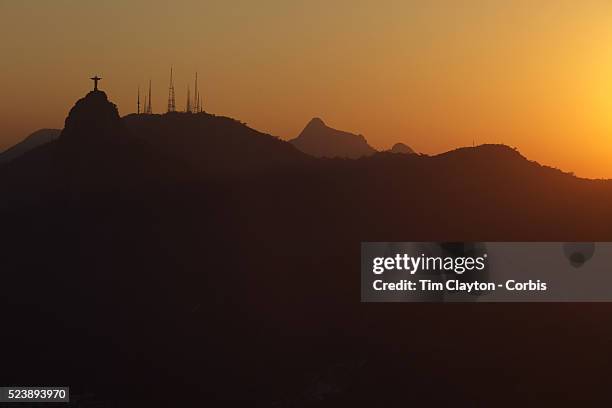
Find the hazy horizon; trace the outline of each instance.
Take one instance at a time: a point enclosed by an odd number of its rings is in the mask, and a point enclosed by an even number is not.
[[[234,2],[185,0],[168,3],[157,1],[135,1],[128,4],[115,0],[93,5],[69,1],[0,3],[0,44],[4,55],[0,82],[5,95],[0,102],[0,151],[42,127],[61,128],[71,106],[91,89],[90,75],[103,76],[100,86],[117,105],[122,116],[135,111],[137,85],[143,96],[150,78],[153,84],[153,112],[166,112],[170,65],[174,67],[177,108],[184,109],[187,85],[193,90],[194,73],[198,70],[200,91],[206,112],[233,117],[256,129],[286,139],[295,137],[312,117],[320,117],[331,127],[364,135],[373,147],[384,150],[399,141],[422,153],[434,154],[473,144],[502,143],[518,148],[527,158],[590,178],[612,178],[612,3],[594,0],[581,2],[562,1],[537,5],[527,1],[392,1]]]

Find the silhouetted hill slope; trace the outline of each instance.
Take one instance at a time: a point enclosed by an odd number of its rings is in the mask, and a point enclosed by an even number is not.
[[[303,152],[311,155],[317,157],[331,158],[335,157],[344,158],[357,158],[373,154],[377,151],[367,144],[367,140],[361,135],[357,135],[328,127],[320,118],[313,118],[302,131],[298,137],[289,141],[293,145]]]
[[[184,162],[201,175],[212,176],[247,175],[253,172],[258,173],[300,167],[314,160],[280,139],[254,130],[234,119],[202,113],[197,114],[176,112],[162,115],[129,115],[124,118],[124,122],[132,134],[152,146]]]
[[[333,193],[326,192],[325,205],[336,209],[328,217],[349,229],[363,241],[403,241],[412,240],[451,241],[548,240],[552,241],[603,240],[611,236],[602,220],[612,219],[612,182],[579,179],[569,174],[528,161],[516,151],[505,146],[485,145],[474,148],[465,148],[434,156],[381,153],[357,160],[333,160],[326,163],[319,176],[336,189]],[[369,218],[362,214],[376,214]]]
[[[411,148],[403,143],[397,143],[393,145],[391,149],[389,149],[389,152],[394,153],[407,154],[411,154],[415,153]]]
[[[581,241],[612,240],[612,182],[584,180],[532,162],[507,146],[489,145],[459,149],[435,156],[383,152],[359,159],[313,159],[286,143],[229,119],[203,114],[135,115],[120,119],[104,95],[90,94],[71,111],[62,137],[0,167],[3,285],[0,302],[8,330],[4,333],[1,384],[70,384],[72,388],[98,392],[119,406],[194,406],[204,401],[215,406],[405,406],[407,389],[411,402],[421,406],[449,405],[498,406],[502,394],[510,407],[525,401],[566,402],[567,394],[557,397],[560,387],[578,391],[582,402],[609,398],[607,377],[566,375],[604,371],[612,326],[603,324],[611,313],[608,305],[483,305],[363,304],[359,302],[360,243],[364,241]],[[520,378],[520,394],[506,392]],[[527,340],[516,342],[516,334],[528,332]],[[568,349],[582,350],[579,358],[567,353]]]
[[[31,134],[21,141],[4,151],[0,153],[0,164],[10,161],[30,150],[34,148],[47,143],[59,137],[61,130],[55,129],[40,129]]]

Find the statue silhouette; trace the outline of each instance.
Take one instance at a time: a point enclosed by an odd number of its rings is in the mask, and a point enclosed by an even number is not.
[[[89,78],[94,81],[94,91],[98,91],[98,81],[102,79],[96,75],[95,77]]]

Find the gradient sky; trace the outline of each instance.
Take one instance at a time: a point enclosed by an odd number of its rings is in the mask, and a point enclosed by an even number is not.
[[[100,84],[123,115],[136,110],[136,89],[153,79],[153,111],[166,111],[169,66],[174,65],[178,107],[184,108],[186,87],[198,70],[205,111],[238,118],[252,127],[285,138],[295,137],[311,117],[320,116],[331,126],[365,135],[375,148],[386,148],[399,141],[429,155],[465,145],[502,142],[518,148],[528,158],[588,177],[612,177],[612,3],[608,0],[563,1],[457,0],[252,1],[60,0],[0,0],[0,150],[7,147],[40,127],[63,127],[63,120],[76,99],[84,95],[92,86],[87,77],[98,74],[104,78]]]

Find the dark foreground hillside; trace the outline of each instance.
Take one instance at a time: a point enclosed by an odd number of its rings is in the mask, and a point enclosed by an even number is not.
[[[612,308],[605,304],[361,304],[359,300],[359,253],[361,241],[612,240],[612,183],[582,180],[529,161],[505,145],[461,149],[434,157],[383,153],[357,160],[311,159],[289,144],[250,129],[236,121],[204,114],[142,115],[120,119],[104,95],[89,95],[74,106],[61,137],[0,168],[3,290],[0,297],[5,325],[0,384],[69,384],[75,393],[92,394],[117,406],[430,406],[434,405],[509,406],[609,400]]]

